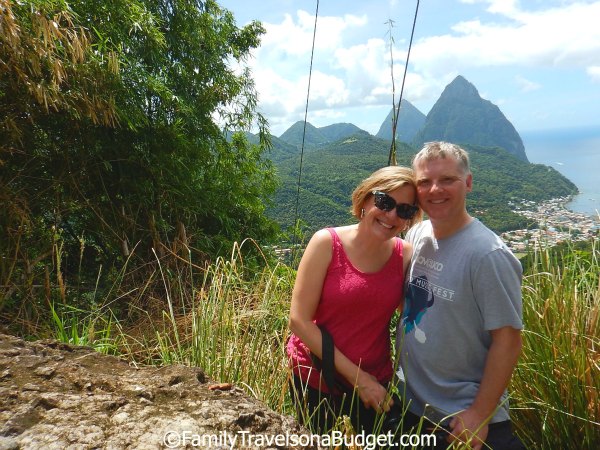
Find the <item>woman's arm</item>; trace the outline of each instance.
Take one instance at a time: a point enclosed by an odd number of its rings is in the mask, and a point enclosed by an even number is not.
[[[322,358],[322,337],[320,329],[313,321],[320,299],[325,278],[332,256],[332,239],[330,233],[326,230],[319,230],[311,239],[300,262],[292,295],[289,322],[289,328],[317,357]],[[334,364],[338,373],[346,379],[348,383],[358,388],[359,395],[365,406],[379,409],[379,404],[386,412],[390,407],[384,402],[386,395],[386,389],[380,384],[376,378],[361,369],[351,361],[336,348],[334,348]]]

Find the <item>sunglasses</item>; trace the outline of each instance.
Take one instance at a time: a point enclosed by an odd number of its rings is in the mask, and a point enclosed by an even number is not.
[[[414,217],[418,210],[417,206],[404,203],[397,203],[393,197],[384,192],[375,190],[371,192],[374,196],[374,205],[379,209],[386,212],[390,211],[395,208],[397,214],[399,218],[409,220]]]

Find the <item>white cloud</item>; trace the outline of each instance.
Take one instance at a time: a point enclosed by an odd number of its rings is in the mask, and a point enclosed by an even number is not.
[[[483,4],[487,14],[454,23],[447,33],[420,37],[418,23],[404,95],[425,113],[443,89],[456,75],[491,67],[513,67],[516,73],[522,69],[541,68],[549,70],[556,68],[585,71],[591,80],[600,81],[600,28],[596,23],[600,13],[600,2],[564,1],[554,2],[552,8],[545,2],[528,2],[527,9],[517,0],[458,0],[462,4],[474,5],[467,9],[476,10],[478,4]],[[309,109],[309,114],[318,117],[338,117],[342,108],[391,105],[391,85],[389,45],[378,30],[373,38],[358,42],[350,40],[367,32],[368,17],[363,15],[325,16],[318,17]],[[272,126],[302,120],[304,112],[314,26],[314,14],[298,10],[294,15],[287,14],[279,24],[264,23],[267,32],[255,54],[256,59],[250,61],[260,95],[261,110],[269,117]],[[394,49],[396,101],[399,95],[408,43],[397,41]],[[543,88],[540,84],[513,73],[514,81],[523,93]],[[498,97],[490,91],[491,100],[498,104]],[[398,2],[387,0],[391,6]]]
[[[269,117],[290,114],[296,114],[304,111],[306,106],[306,99],[308,87],[308,74],[295,80],[286,79],[271,69],[266,69],[258,73],[256,77],[256,86],[260,96],[260,103],[261,111]],[[309,105],[311,110],[334,108],[347,104],[349,94],[342,79],[315,70],[312,75]]]
[[[297,10],[297,21],[295,21],[290,14],[286,14],[282,23],[276,24],[264,23],[267,33],[263,38],[261,48],[271,52],[292,55],[302,55],[311,53],[315,21],[314,15],[302,10]],[[341,45],[343,32],[354,27],[364,27],[367,23],[367,16],[345,15],[341,17],[324,16],[318,18],[315,40],[315,51],[322,51],[333,50]]]
[[[488,11],[492,13],[496,13],[508,16],[514,16],[518,14],[519,10],[518,8],[519,4],[519,0],[491,0],[487,2],[491,5],[488,7]]]
[[[386,60],[386,45],[384,41],[380,39],[369,39],[366,44],[357,45],[346,48],[340,48],[334,53],[335,61],[335,67],[342,69],[348,81],[348,86],[352,91],[355,100],[360,103],[370,104],[379,102],[379,96],[380,88],[387,85],[391,86],[391,76],[389,66],[389,60]],[[392,91],[388,86],[388,92]]]
[[[514,78],[517,84],[520,88],[521,92],[529,92],[537,90],[541,88],[542,86],[538,83],[529,80],[523,77],[523,76],[518,75]]]
[[[468,4],[472,5],[480,3],[486,3],[490,5],[486,9],[488,12],[508,16],[514,16],[519,14],[520,0],[459,0],[459,3]]]
[[[600,15],[600,1],[590,4],[576,3],[560,8],[554,8],[533,13],[518,11],[515,2],[509,2],[500,9],[499,2],[491,2],[495,12],[501,13],[509,18],[517,18],[508,24],[486,23],[476,20],[460,22],[453,27],[453,34],[427,37],[418,41],[413,50],[415,67],[420,71],[429,71],[436,74],[444,73],[453,68],[482,67],[505,65],[563,67],[578,65],[600,64],[600,29],[597,25],[597,19]]]
[[[589,66],[586,71],[589,77],[595,82],[600,82],[600,66]]]
[[[332,108],[345,105],[348,103],[349,93],[343,80],[334,76],[317,71],[313,73],[311,84],[310,101],[314,109],[327,108]],[[308,85],[308,79],[306,78],[306,85]]]

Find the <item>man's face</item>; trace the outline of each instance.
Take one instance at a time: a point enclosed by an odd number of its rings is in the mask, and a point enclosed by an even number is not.
[[[466,216],[466,196],[472,187],[472,175],[463,173],[457,161],[451,157],[439,158],[427,161],[420,161],[415,168],[417,183],[417,195],[420,206],[427,214],[432,221],[458,220]]]

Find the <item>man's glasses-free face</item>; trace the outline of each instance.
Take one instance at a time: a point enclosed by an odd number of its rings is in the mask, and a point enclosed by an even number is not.
[[[402,219],[409,220],[414,217],[418,210],[417,206],[404,203],[397,203],[393,197],[384,192],[375,190],[377,191],[371,191],[374,196],[374,203],[377,208],[381,210],[386,212],[390,211],[395,208],[397,216]]]

